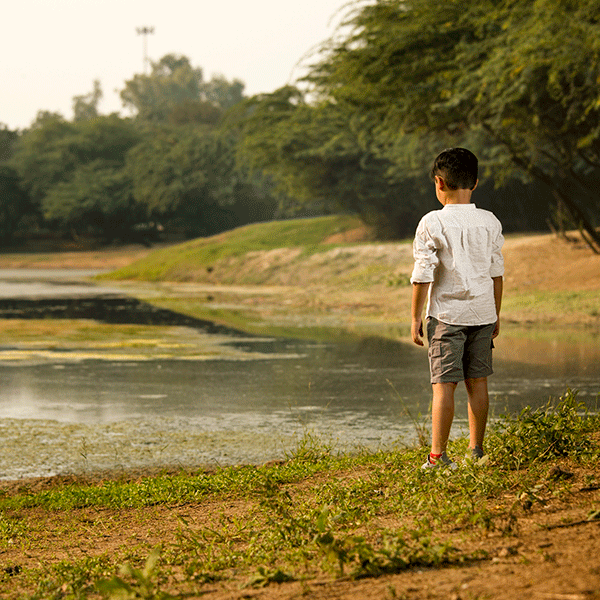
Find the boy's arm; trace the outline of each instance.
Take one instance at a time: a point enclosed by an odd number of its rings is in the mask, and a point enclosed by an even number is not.
[[[423,332],[422,313],[431,283],[420,283],[414,282],[413,286],[411,306],[411,336],[414,343],[420,346],[424,346],[423,337],[424,333]]]
[[[503,289],[503,277],[501,276],[491,278],[493,281],[493,288],[495,305],[497,317],[496,325],[492,335],[492,339],[498,336],[499,332],[500,322],[500,313],[502,301]]]

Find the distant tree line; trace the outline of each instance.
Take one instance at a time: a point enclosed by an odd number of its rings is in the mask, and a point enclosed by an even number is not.
[[[507,231],[578,228],[594,251],[600,252],[600,197],[596,192],[600,177],[600,0],[448,0],[442,7],[433,0],[358,0],[348,6],[345,22],[333,38],[324,43],[302,82],[247,99],[241,82],[214,76],[210,81],[184,56],[168,55],[152,65],[152,72],[128,80],[120,96],[133,117],[99,116],[97,108],[102,92],[97,81],[89,94],[73,98],[73,120],[42,112],[28,130],[17,133],[0,127],[0,232],[6,242],[19,228],[49,226],[68,235],[98,234],[107,240],[149,234],[156,229],[185,231],[187,235],[206,235],[250,221],[298,214],[355,213],[375,229],[381,238],[409,237],[423,213],[437,206],[426,172],[434,156],[445,147],[461,145],[473,149],[482,161],[476,204],[496,211]]]
[[[249,221],[268,220],[274,217],[277,202],[269,193],[269,184],[248,173],[235,160],[235,137],[218,127],[223,115],[232,106],[243,101],[243,83],[219,75],[206,82],[201,69],[193,67],[186,56],[168,55],[152,65],[151,74],[134,76],[121,92],[122,103],[133,113],[132,117],[99,114],[98,105],[102,95],[100,84],[96,81],[90,94],[73,97],[73,119],[67,120],[62,115],[40,111],[28,130],[16,132],[0,127],[0,233],[5,246],[16,235],[46,230],[74,238],[95,238],[104,242],[136,240],[149,243],[164,231],[179,232],[188,237],[212,234]]]

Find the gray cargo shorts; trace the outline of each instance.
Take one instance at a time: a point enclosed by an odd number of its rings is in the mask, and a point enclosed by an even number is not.
[[[492,364],[492,352],[493,346],[492,335],[496,323],[477,326],[468,326],[452,325],[441,322],[430,316],[427,320],[427,335],[429,343],[428,351],[431,377],[431,383],[446,383],[462,381],[466,379],[487,377],[493,373]]]

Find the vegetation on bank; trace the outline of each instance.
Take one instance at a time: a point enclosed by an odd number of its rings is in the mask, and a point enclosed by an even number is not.
[[[584,511],[584,521],[600,519],[600,506],[580,491],[600,489],[598,415],[589,413],[570,390],[561,399],[538,410],[525,409],[519,416],[502,418],[493,428],[487,440],[488,459],[480,464],[462,462],[458,471],[421,471],[424,446],[371,453],[337,454],[334,449],[307,436],[284,463],[226,468],[210,473],[167,475],[135,481],[108,480],[93,484],[70,484],[36,492],[26,489],[0,495],[0,547],[3,552],[0,588],[5,598],[37,599],[129,598],[162,599],[205,594],[208,585],[235,589],[300,580],[307,591],[315,579],[376,577],[418,567],[483,563],[495,558],[490,546],[481,541],[488,537],[516,538],[526,518],[542,520],[550,506],[555,510],[580,503]],[[115,538],[116,544],[103,553],[86,546],[86,539]],[[466,439],[453,440],[449,451],[457,458],[466,452]],[[130,524],[138,523],[147,534],[126,539]],[[68,558],[51,559],[61,548]]]
[[[132,290],[149,303],[192,316],[251,331],[253,323],[259,321],[262,326],[293,326],[294,319],[302,315],[314,316],[333,318],[332,325],[356,329],[361,322],[367,327],[380,324],[402,329],[410,322],[410,276],[413,260],[410,240],[386,244],[364,240],[369,234],[357,218],[350,216],[328,216],[252,224],[217,235],[157,249],[121,268],[100,277],[104,280],[126,280],[162,283],[159,294],[153,292],[146,297],[140,290]],[[551,324],[554,332],[558,327],[566,334],[576,325],[598,330],[600,311],[595,281],[585,277],[573,278],[571,260],[590,257],[586,272],[592,274],[595,256],[589,249],[574,250],[574,246],[548,235],[538,250],[546,261],[536,270],[530,264],[526,272],[519,268],[531,259],[526,246],[509,259],[503,304],[503,324]],[[183,282],[205,284],[215,289],[190,288],[180,295],[175,287],[169,289],[168,282]],[[570,284],[566,289],[546,289],[545,278],[550,273]],[[512,241],[522,245],[523,236],[507,236],[506,251],[511,252]],[[241,286],[252,286],[253,290],[236,289]],[[270,291],[267,286],[284,286]]]
[[[329,249],[331,245],[326,242],[334,235],[343,240],[344,234],[361,227],[361,221],[356,217],[344,215],[309,218],[302,218],[247,225],[221,234],[205,238],[200,238],[154,251],[142,259],[102,277],[109,279],[124,279],[151,281],[199,281],[213,279],[212,274],[216,270],[219,276],[219,281],[223,282],[222,272],[217,267],[229,260],[238,258],[257,252],[280,249],[298,249],[304,255]]]

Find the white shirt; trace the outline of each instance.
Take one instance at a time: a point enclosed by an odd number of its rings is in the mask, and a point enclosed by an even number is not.
[[[446,204],[443,209],[432,211],[424,216],[418,225],[413,245],[413,251],[415,263],[410,283],[434,283],[430,286],[426,314],[448,324],[469,326],[495,323],[497,319],[492,278],[504,275],[504,262],[501,251],[504,242],[501,223],[490,211],[479,209],[473,204]]]

